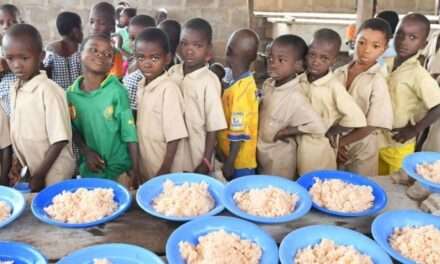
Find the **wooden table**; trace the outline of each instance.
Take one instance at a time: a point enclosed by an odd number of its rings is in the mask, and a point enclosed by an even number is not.
[[[144,213],[134,201],[131,208],[121,217],[111,222],[101,226],[85,229],[68,229],[60,228],[41,222],[33,216],[29,208],[33,195],[27,195],[28,206],[22,216],[12,224],[0,230],[0,240],[13,240],[31,244],[39,250],[53,263],[69,253],[91,245],[103,243],[124,243],[135,244],[151,250],[161,256],[165,255],[165,245],[169,235],[181,224],[165,221]],[[309,214],[298,220],[284,224],[270,225],[259,225],[264,229],[279,243],[286,235],[294,229],[305,226],[317,224],[330,224],[350,228],[366,234],[370,234],[370,227],[374,217],[352,218],[341,218],[329,216],[313,210]],[[401,185],[394,185],[389,177],[373,177],[373,179],[385,189],[388,195],[388,207],[384,210],[407,209],[418,209],[418,203],[405,196],[406,187]],[[225,211],[223,215],[229,215]]]

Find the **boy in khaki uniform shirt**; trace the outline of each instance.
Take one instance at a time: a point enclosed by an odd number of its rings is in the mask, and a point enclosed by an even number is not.
[[[11,165],[11,155],[12,157],[11,145],[9,125],[9,120],[0,101],[0,185],[9,186],[9,180],[8,176]]]
[[[30,186],[33,191],[38,191],[47,186],[72,177],[75,167],[71,144],[72,134],[69,118],[69,113],[64,90],[48,78],[45,72],[39,70],[42,54],[42,43],[40,34],[33,26],[25,24],[16,24],[9,30],[3,39],[3,46],[9,67],[18,79],[11,91],[11,106],[12,110],[10,123],[11,127],[11,139],[14,151],[23,166],[28,166],[30,174]],[[21,57],[28,57],[29,59],[22,61]]]
[[[216,75],[210,71],[206,64],[210,56],[212,48],[212,29],[208,22],[199,18],[194,18],[185,23],[181,36],[180,45],[180,52],[183,63],[173,66],[169,71],[171,76],[178,84],[182,92],[184,103],[185,120],[189,137],[185,141],[185,151],[189,152],[185,157],[186,170],[204,174],[208,174],[213,170],[212,161],[216,138],[216,132],[227,127],[221,101],[221,85]]]
[[[335,62],[340,48],[341,42],[340,36],[334,31],[329,29],[322,29],[315,32],[314,37],[306,57],[306,65],[307,71],[299,76],[300,90],[309,100],[314,110],[320,115],[326,130],[327,128],[326,136],[320,135],[302,135],[299,140],[298,153],[298,171],[300,175],[310,171],[321,169],[336,169],[336,155],[337,139],[340,134],[353,128],[362,127],[366,125],[366,120],[362,111],[340,82],[336,78],[330,68]]]
[[[143,74],[143,78],[140,83],[137,94],[138,114],[137,124],[139,143],[141,158],[141,170],[146,170],[143,174],[149,178],[168,173],[182,171],[184,155],[182,148],[181,139],[188,137],[184,120],[183,101],[179,88],[164,69],[171,62],[171,56],[168,38],[160,29],[150,28],[142,32],[136,39],[134,53],[138,67]],[[156,58],[157,62],[153,63],[151,58]]]
[[[393,130],[384,134],[384,142],[387,146],[380,150],[379,171],[380,175],[386,175],[400,171],[403,160],[406,156],[414,151],[416,136],[438,119],[440,115],[440,90],[437,83],[423,67],[418,60],[420,50],[425,46],[427,37],[430,30],[430,24],[426,17],[420,14],[413,13],[406,16],[402,21],[397,31],[395,40],[397,56],[386,61],[386,65],[390,73],[388,80],[389,89],[392,102],[394,115]]]
[[[257,155],[260,173],[264,174],[280,176],[292,179],[296,178],[297,148],[296,137],[302,134],[319,134],[323,135],[326,131],[320,117],[314,110],[302,93],[299,91],[297,73],[301,71],[307,50],[307,46],[303,39],[294,35],[283,35],[274,40],[269,52],[268,67],[268,72],[271,77],[264,82],[263,87],[263,95],[260,107],[260,115],[259,130],[257,148]]]
[[[340,169],[351,171],[366,176],[378,176],[379,147],[379,140],[378,135],[381,129],[391,130],[393,119],[393,112],[386,77],[386,71],[377,61],[386,49],[388,41],[391,36],[391,30],[389,24],[381,19],[369,19],[362,24],[358,31],[355,47],[355,59],[348,64],[336,70],[335,74],[340,81],[346,86],[348,91],[367,118],[367,126],[362,128],[354,129],[340,139],[339,143],[338,164]]]

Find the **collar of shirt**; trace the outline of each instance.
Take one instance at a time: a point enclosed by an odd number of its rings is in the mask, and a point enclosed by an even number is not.
[[[333,76],[334,73],[330,70],[329,71],[325,76],[324,76],[312,82],[309,82],[307,75],[307,72],[305,72],[298,77],[296,78],[299,78],[299,82],[306,83],[317,86],[321,86],[328,82]]]
[[[138,86],[142,89],[145,89],[145,91],[152,91],[166,78],[170,76],[166,70],[164,73],[157,77],[152,81],[150,83],[146,84],[146,80],[145,77],[142,78],[140,82],[140,86]]]
[[[103,82],[101,83],[99,88],[95,90],[90,92],[84,91],[81,89],[81,85],[80,85],[84,78],[83,76],[80,76],[69,89],[69,92],[71,92],[85,96],[92,96],[96,94],[98,94],[105,88],[116,82],[120,82],[119,81],[114,75],[110,74],[109,74]]]
[[[415,65],[420,64],[419,60],[418,59],[421,53],[421,51],[420,51],[416,53],[416,54],[409,58],[396,68],[394,71],[392,70],[393,68],[396,57],[392,57],[388,59],[385,60],[385,64],[386,62],[388,72],[392,73],[392,72],[396,72],[400,70],[403,70],[408,67],[412,67]]]
[[[246,71],[242,73],[241,73],[237,79],[238,80],[234,80],[233,77],[230,81],[229,86],[230,87],[240,80],[253,75],[254,74],[250,71]]]
[[[385,73],[386,72],[386,68],[378,62],[365,71],[360,73],[356,78],[364,74],[374,75],[378,73],[379,72]],[[353,63],[353,62],[350,63],[345,65],[337,69],[337,70],[341,71],[344,77],[344,80],[347,80],[348,76],[348,72],[349,68]]]
[[[30,92],[30,93],[35,91],[35,90],[39,85],[40,83],[48,78],[45,71],[40,71],[40,74],[37,75],[30,80],[22,84],[22,80],[18,80],[16,88],[22,87],[20,89],[21,91]]]
[[[273,86],[274,91],[282,91],[287,89],[291,89],[293,87],[298,83],[299,83],[299,79],[300,78],[296,77],[295,78],[287,82],[280,86],[276,86],[275,83],[276,81],[273,79],[269,79],[269,83],[272,88]]]
[[[183,78],[198,79],[198,77],[204,73],[207,69],[209,71],[208,65],[206,65],[192,72],[185,75],[184,76],[183,67],[183,63],[176,65],[175,72],[177,73]]]

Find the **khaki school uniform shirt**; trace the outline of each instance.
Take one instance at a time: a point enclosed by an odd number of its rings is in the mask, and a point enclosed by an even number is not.
[[[9,119],[0,102],[0,149],[3,149],[11,145],[10,135],[9,130],[10,132],[9,125]]]
[[[392,70],[394,63],[394,58],[385,61],[387,68],[390,73],[388,80],[388,85],[393,108],[393,124],[392,129],[405,127],[409,123],[414,124],[421,120],[427,113],[430,109],[440,104],[440,90],[438,84],[422,66],[418,60],[418,53],[403,63],[393,71]],[[384,142],[387,146],[396,147],[403,145],[394,141],[390,132],[384,134]],[[415,142],[415,138],[406,143]]]
[[[359,127],[364,127],[366,124],[366,118],[362,111],[331,70],[327,75],[311,83],[308,81],[306,73],[299,75],[299,80],[301,91],[309,100],[314,110],[320,115],[326,130],[336,124],[346,127],[354,128]],[[313,170],[320,169],[336,169],[336,152],[331,146],[328,139],[322,135],[304,135],[300,137],[298,151],[298,170],[300,174]]]
[[[167,144],[172,141],[184,138],[188,136],[184,121],[183,100],[179,88],[175,82],[170,79],[168,73],[164,73],[146,85],[145,77],[140,81],[137,94],[137,107],[138,111],[137,120],[137,126],[141,157],[141,165],[144,172],[149,177],[155,176],[162,164],[166,154]],[[184,155],[182,152],[182,144],[179,143],[178,150],[173,160],[172,171],[174,172],[183,170]]]
[[[425,59],[424,64],[429,73],[434,74],[440,74],[440,50],[436,50],[437,45],[440,32],[436,32],[431,35],[429,42],[421,54],[425,56]]]
[[[349,93],[363,112],[366,117],[367,125],[375,128],[388,130],[392,129],[393,113],[386,77],[386,69],[377,63],[364,72],[360,73],[352,82],[348,90]],[[364,175],[373,176],[377,175],[379,146],[377,136],[380,130],[376,130],[368,136],[357,142],[352,143],[348,147],[348,153],[349,159],[343,168]],[[348,73],[350,63],[336,70],[335,74],[344,86],[347,83]]]
[[[185,140],[185,144],[188,145],[189,155],[185,155],[185,164],[189,165],[186,170],[192,171],[202,162],[205,149],[206,136],[207,132],[213,132],[225,129],[227,126],[222,106],[221,95],[221,85],[216,75],[208,69],[208,65],[184,76],[183,71],[183,64],[179,64],[172,67],[169,71],[172,79],[177,82],[183,95],[185,119],[189,137]]]
[[[298,128],[302,133],[323,135],[326,131],[319,115],[313,109],[308,100],[299,90],[298,77],[278,87],[275,86],[275,81],[271,79],[266,80],[263,85],[263,97],[260,106],[260,114],[259,131],[257,147],[257,154],[260,172],[264,174],[281,176],[294,179],[296,175],[297,145],[295,138],[289,138],[287,142],[280,140],[274,141],[275,136],[280,130],[289,126]]]
[[[72,134],[69,113],[65,94],[63,89],[47,77],[46,73],[43,70],[40,74],[23,84],[18,80],[11,89],[11,117],[10,121],[11,135],[11,139],[14,151],[23,166],[28,166],[31,176],[41,164],[45,157],[50,146],[55,143],[62,141],[67,141],[69,142],[62,150],[46,176],[46,185],[50,185],[73,176],[75,166],[72,149]]]

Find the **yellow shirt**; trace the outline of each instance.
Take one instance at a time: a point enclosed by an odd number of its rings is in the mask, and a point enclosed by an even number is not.
[[[402,63],[399,67],[392,71],[394,63],[394,57],[385,61],[389,72],[388,84],[393,108],[393,128],[400,128],[404,127],[409,123],[414,124],[421,120],[430,109],[440,104],[440,90],[438,84],[422,66],[418,60],[419,53]],[[385,133],[385,143],[389,146],[402,146],[391,138],[391,132]]]
[[[241,141],[240,149],[236,158],[234,165],[234,169],[252,169],[257,167],[256,158],[257,133],[258,129],[258,108],[257,87],[254,79],[251,73],[248,72],[244,74],[228,88],[224,92],[222,99],[225,116],[228,123],[228,129],[218,132],[218,144],[221,150],[225,155],[229,155],[230,141]]]
[[[140,81],[137,94],[137,107],[138,111],[137,118],[137,127],[142,169],[147,175],[150,178],[156,175],[162,164],[166,153],[167,143],[176,140],[184,138],[188,136],[184,120],[183,103],[183,99],[177,84],[170,79],[168,73],[165,73],[146,85],[144,78]],[[181,141],[179,143],[178,150],[174,158],[171,171],[175,172],[183,170],[182,165],[184,157]]]
[[[12,145],[15,153],[23,166],[28,166],[31,176],[41,164],[45,157],[50,146],[55,143],[62,141],[68,141],[68,143],[62,150],[46,176],[46,186],[72,177],[74,172],[75,165],[72,148],[72,133],[69,113],[65,91],[53,81],[48,79],[46,74],[43,70],[41,73],[22,85],[17,81],[11,91],[11,116],[10,121]]]
[[[185,144],[185,150],[189,150],[185,156],[185,170],[192,171],[202,162],[205,149],[206,139],[207,132],[213,132],[221,130],[227,127],[221,101],[221,85],[216,75],[208,69],[208,65],[188,74],[184,75],[183,70],[183,64],[179,64],[172,67],[169,71],[170,76],[179,86],[183,96],[183,108],[185,115],[185,121],[187,128],[188,138],[184,140]]]

